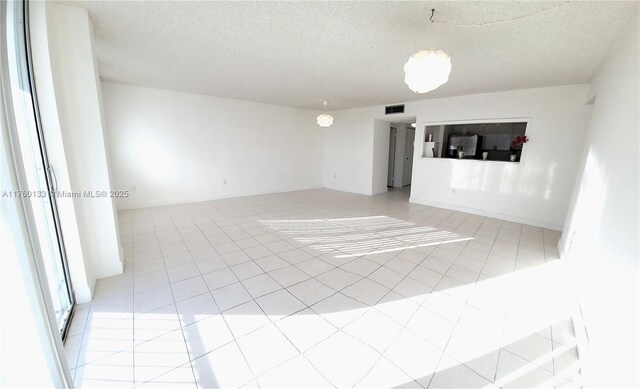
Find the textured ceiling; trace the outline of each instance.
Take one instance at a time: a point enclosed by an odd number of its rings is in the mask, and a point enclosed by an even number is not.
[[[620,38],[638,8],[638,2],[587,1],[570,2],[211,2],[79,1],[68,4],[88,9],[93,22],[100,75],[103,80],[186,91],[295,107],[320,109],[322,100],[329,100],[331,110],[439,97],[514,89],[589,82],[601,64]],[[451,55],[453,67],[449,82],[437,90],[423,95],[413,94],[404,83],[403,65],[412,53],[430,47],[429,43]],[[436,24],[427,23],[430,8],[436,8]]]

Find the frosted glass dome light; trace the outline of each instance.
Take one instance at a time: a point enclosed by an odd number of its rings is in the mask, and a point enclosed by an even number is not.
[[[405,76],[405,82],[410,89],[416,93],[426,93],[436,89],[447,82],[451,69],[451,61],[449,55],[440,50],[421,50],[410,57],[404,66]]]
[[[333,123],[334,119],[331,115],[327,114],[321,114],[317,116],[317,124],[321,127],[330,127]]]

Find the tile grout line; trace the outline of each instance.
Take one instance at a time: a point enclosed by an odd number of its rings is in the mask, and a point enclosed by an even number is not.
[[[226,212],[218,211],[223,206],[210,208],[202,207],[198,207],[205,212],[206,219],[217,226],[221,235],[222,233],[230,240],[229,243],[233,243],[237,247],[237,251],[233,251],[222,255],[217,251],[207,236],[202,233],[202,228],[197,220],[194,217],[194,211],[186,206],[180,208],[176,207],[174,212],[170,209],[165,214],[170,216],[173,223],[173,226],[177,233],[176,236],[180,236],[180,242],[185,245],[190,255],[192,250],[192,249],[185,239],[183,234],[189,234],[190,232],[181,230],[176,222],[185,222],[185,226],[193,225],[201,235],[202,235],[217,254],[217,258],[220,258],[226,265],[224,269],[227,269],[231,271],[237,279],[235,283],[240,283],[242,288],[249,295],[250,299],[242,305],[250,301],[257,305],[264,315],[268,317],[260,304],[258,304],[256,300],[269,294],[275,293],[284,289],[296,299],[296,301],[300,301],[298,297],[290,291],[291,288],[301,283],[314,280],[328,287],[333,292],[322,299],[315,301],[310,305],[301,300],[303,308],[299,310],[282,317],[275,321],[269,319],[269,324],[260,327],[242,336],[245,336],[269,325],[273,324],[276,328],[289,343],[292,343],[288,336],[276,325],[277,321],[298,313],[303,310],[308,309],[314,310],[311,307],[321,302],[334,296],[350,286],[363,280],[366,279],[379,285],[387,290],[383,296],[374,303],[370,304],[365,304],[366,309],[362,315],[360,315],[337,329],[338,330],[328,337],[330,337],[335,333],[340,332],[349,337],[354,339],[368,347],[371,348],[369,345],[350,335],[343,331],[348,325],[360,319],[365,313],[369,312],[373,309],[387,317],[389,317],[384,312],[380,312],[375,306],[386,297],[404,279],[408,278],[422,284],[422,282],[415,280],[410,276],[417,268],[425,263],[431,255],[431,253],[439,247],[441,247],[441,243],[435,246],[436,247],[423,256],[422,260],[415,262],[411,260],[402,259],[408,262],[411,262],[413,266],[409,272],[402,272],[403,277],[390,288],[371,278],[371,275],[383,267],[390,271],[397,272],[397,271],[386,266],[392,259],[400,258],[401,254],[406,250],[400,250],[391,257],[385,258],[383,262],[372,261],[375,265],[373,270],[371,271],[366,270],[364,273],[357,273],[344,269],[343,266],[361,259],[367,260],[366,256],[370,254],[368,253],[358,256],[354,256],[353,259],[348,262],[343,263],[338,266],[336,266],[332,263],[327,262],[320,258],[321,256],[327,254],[320,250],[314,253],[306,250],[307,248],[312,251],[314,244],[312,243],[302,245],[288,243],[293,246],[286,250],[271,254],[274,255],[281,260],[287,263],[286,268],[292,267],[305,274],[309,277],[303,281],[299,281],[293,284],[285,286],[276,281],[276,283],[280,285],[281,288],[266,294],[257,295],[249,294],[245,281],[265,275],[272,279],[272,276],[260,265],[256,261],[261,258],[254,258],[247,254],[247,250],[256,247],[265,247],[265,244],[259,241],[259,245],[249,246],[244,247],[237,244],[236,242],[247,239],[255,239],[256,236],[269,235],[274,235],[279,233],[281,231],[276,231],[271,233],[263,229],[264,233],[259,233],[259,235],[253,235],[256,233],[255,229],[260,227],[256,227],[253,218],[246,216],[253,213],[255,215],[255,210],[260,208],[254,204],[247,206],[243,206],[239,209],[232,206],[230,211]],[[222,257],[223,255],[232,254],[236,252],[241,252],[250,259],[247,263],[252,262],[263,271],[261,273],[248,278],[240,279],[235,275],[235,273]],[[328,285],[326,285],[316,278],[331,271],[340,268],[341,270],[357,276],[357,280],[339,289],[335,289]],[[247,237],[238,237],[235,233],[236,231],[229,233],[218,224],[210,217],[210,213],[204,210],[206,209],[211,209],[220,214],[226,216],[221,220],[227,220],[224,223],[224,227],[234,226],[240,229],[236,232],[244,231],[249,234]],[[409,220],[413,220],[414,217],[421,218],[422,221],[431,218],[440,213],[436,208],[429,208],[425,207],[414,212],[412,212],[410,206],[406,216]],[[313,271],[313,275],[303,270],[300,264],[312,260],[317,260],[332,266],[330,269],[319,273]],[[177,303],[175,300],[175,296],[172,285],[175,283],[198,277],[203,278],[204,275],[212,272],[203,273],[196,265],[199,275],[194,275],[190,277],[172,282],[168,275],[169,275],[168,268],[165,263],[164,256],[162,256],[162,261],[164,265],[165,274],[168,279],[167,285],[172,293],[173,305],[177,307]],[[301,250],[312,257],[301,261],[291,262],[280,256],[280,254],[289,252],[296,250]],[[461,221],[454,222],[455,227],[447,226],[446,229],[449,234],[457,233],[462,234],[468,233],[465,226],[467,221],[471,216],[466,214],[465,218]],[[462,255],[462,250],[458,251],[457,248],[455,251],[457,255],[453,261],[447,260],[448,264],[447,270],[442,275],[440,272],[424,266],[423,267],[433,272],[440,274],[440,280],[438,283],[442,282],[443,276],[451,277],[446,274],[453,265],[459,260]],[[305,353],[300,352],[293,343],[293,347],[298,351],[298,355],[277,365],[261,374],[261,375],[275,368],[284,364],[300,355],[302,355],[313,368],[322,376],[330,382],[316,367],[313,363],[306,358]],[[283,200],[278,200],[277,207],[270,207],[268,212],[263,214],[273,214],[282,213],[284,209],[282,205],[288,201],[289,197],[294,198],[296,196],[289,196]],[[358,206],[356,212],[378,212],[374,210],[370,211],[375,208],[374,203],[373,203],[360,206]],[[388,226],[381,230],[377,230],[371,238],[373,240],[384,238],[381,234],[392,229],[392,227]],[[304,201],[300,206],[296,205],[292,211],[286,210],[291,214],[295,214],[299,215],[301,211],[304,207],[303,203],[314,201],[307,198]],[[378,362],[383,357],[383,353],[377,353],[381,355],[360,380],[364,379],[368,375]],[[455,212],[449,212],[448,215],[439,223],[441,224],[450,218],[455,218],[461,213]],[[217,289],[211,289],[207,283],[207,292],[205,292],[191,296],[187,299],[189,299],[209,293],[213,298],[212,291]],[[487,259],[485,256],[484,262],[478,273],[474,285],[482,275],[482,271],[487,264]],[[334,211],[343,213],[348,211],[348,206],[341,206],[334,209]],[[392,212],[390,214],[394,214],[396,209],[400,210],[400,206],[395,206],[391,208],[385,208],[387,210],[382,213]],[[428,297],[425,297],[418,306],[418,309],[423,308],[432,311],[424,305]],[[277,241],[282,241],[287,242],[289,239],[296,240],[296,237],[285,236],[284,238],[279,237]],[[184,331],[185,327],[181,322],[180,326],[185,344],[186,342]],[[330,252],[339,252],[346,245],[343,245]],[[329,201],[321,203],[326,209],[330,206]],[[181,219],[177,220],[173,218],[173,214],[180,215]],[[423,234],[415,239],[414,242],[424,238],[425,235]],[[493,237],[492,247],[496,243],[497,237]],[[255,382],[259,384],[256,375],[252,373]],[[313,346],[312,348],[325,341],[330,338],[325,338],[325,339]],[[243,353],[246,365],[252,370]],[[406,321],[410,322],[417,311]],[[465,309],[469,299],[468,295],[465,301]],[[224,312],[225,312],[238,306],[237,304],[236,306],[228,308]],[[224,319],[224,314],[219,308],[218,310]],[[238,342],[232,332],[234,340],[229,342]],[[401,327],[401,331],[406,328],[406,323]],[[484,222],[474,230],[477,232]],[[460,321],[461,313],[458,317],[456,324]],[[157,240],[159,240],[157,233],[157,230],[153,229],[156,234]],[[194,258],[191,256],[191,263],[195,262]],[[246,232],[245,229],[245,225],[247,230],[251,230],[254,232]],[[441,316],[439,312],[434,312],[435,315]],[[227,327],[230,330],[229,324],[225,320]],[[255,226],[247,226],[250,222]],[[441,262],[443,262],[443,260],[433,257]],[[450,341],[453,331],[452,331],[449,336]],[[202,206],[208,202],[201,202]],[[185,215],[186,219],[182,219],[182,215]],[[469,242],[466,242],[463,247],[468,245]],[[520,233],[522,233],[522,228],[520,225]],[[388,209],[395,209],[393,211],[388,211]],[[545,252],[545,263],[546,261],[546,250]],[[151,218],[153,214],[150,214],[149,218]],[[235,238],[231,238],[231,233]],[[133,246],[133,236],[131,245]],[[466,265],[461,267],[466,269]],[[214,349],[215,350],[222,346],[219,346]],[[216,304],[216,300],[214,297],[213,299]],[[134,225],[132,217],[132,226]],[[421,223],[419,220],[415,223]],[[131,233],[133,235],[134,227]],[[236,265],[239,265],[246,262],[243,262]],[[273,272],[278,269],[272,269]],[[192,367],[192,374],[193,372],[193,364]],[[363,276],[365,272],[367,275]],[[87,325],[85,322],[85,329]],[[349,212],[353,212],[350,209]],[[394,340],[397,338],[397,334]],[[440,358],[442,360],[442,354]]]

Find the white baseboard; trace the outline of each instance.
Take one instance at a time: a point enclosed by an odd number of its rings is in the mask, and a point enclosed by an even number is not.
[[[583,363],[588,363],[589,355],[588,351],[589,347],[589,340],[586,323],[584,319],[582,311],[578,301],[578,305],[575,310],[572,314],[572,323],[574,328],[574,332],[576,337],[577,351],[582,362]]]
[[[579,298],[577,296],[577,304],[571,315],[574,332],[576,339],[576,346],[583,369],[589,362],[589,340],[586,322],[584,318]],[[567,253],[565,245],[566,238],[563,236],[558,243],[558,250],[561,260],[566,262],[570,261],[567,256]],[[568,266],[571,263],[567,263]]]
[[[315,189],[322,189],[322,186],[310,186],[308,187],[301,187],[285,189],[284,190],[260,192],[237,192],[219,193],[197,196],[169,199],[132,202],[127,202],[126,204],[116,203],[117,207],[116,207],[118,211],[127,210],[174,205],[223,199],[254,196],[267,194],[291,192]]]
[[[410,197],[409,202],[433,207],[440,208],[462,212],[509,221],[558,231],[562,231],[563,227],[564,226],[539,220],[526,218],[490,211],[471,208],[449,204],[420,199],[414,197]]]
[[[557,249],[560,257],[561,259],[565,259],[567,255],[566,248],[566,239],[563,231],[563,234],[559,240],[557,245]]]
[[[372,196],[374,195],[372,190],[364,191],[350,190],[343,188],[337,187],[333,187],[329,185],[326,185],[317,189],[326,189],[340,192],[349,193],[368,196]]]
[[[89,303],[92,299],[93,292],[92,287],[89,286],[73,290],[75,303],[80,304]]]
[[[122,274],[124,270],[124,266],[119,257],[119,261],[113,261],[107,264],[102,264],[99,266],[95,267],[95,273],[96,279],[100,279],[117,275]]]

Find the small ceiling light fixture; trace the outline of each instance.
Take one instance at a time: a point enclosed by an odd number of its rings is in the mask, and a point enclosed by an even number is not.
[[[416,128],[416,123],[414,122],[410,124],[412,128]]]
[[[449,55],[441,50],[428,49],[422,50],[412,55],[404,66],[405,76],[405,82],[410,89],[416,93],[426,93],[436,89],[447,82],[451,69],[451,61]],[[435,9],[431,9],[430,23],[434,24],[434,15]]]
[[[321,114],[317,116],[317,124],[321,127],[329,127],[333,124],[334,118],[330,115],[325,112],[325,113]],[[328,101],[324,100],[326,101],[323,101],[323,104],[325,111],[328,104]]]

